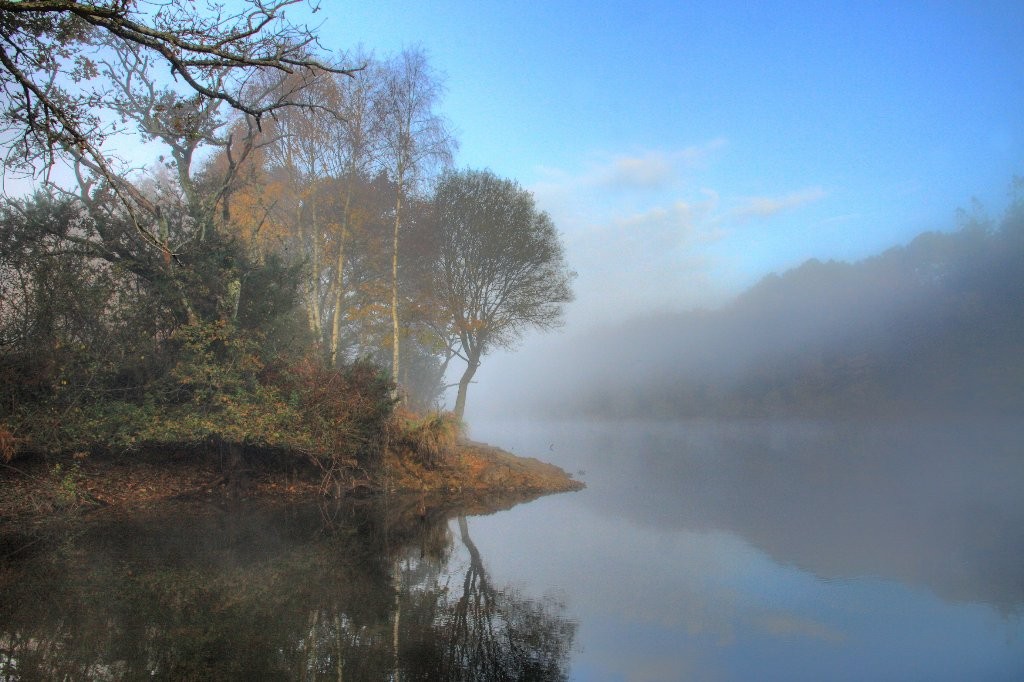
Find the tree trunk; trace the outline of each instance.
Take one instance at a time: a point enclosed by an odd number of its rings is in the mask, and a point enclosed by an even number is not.
[[[462,420],[464,413],[467,393],[469,385],[479,366],[479,362],[477,358],[471,357],[463,374],[459,381],[457,397],[454,409],[454,413],[458,419]]]
[[[315,334],[318,350],[322,349],[323,340],[322,319],[320,301],[320,274],[321,270],[320,247],[320,232],[318,222],[319,217],[317,211],[316,201],[314,197],[310,200],[311,246],[311,261],[312,275],[310,281],[311,288],[310,307],[310,316],[313,323],[312,330]]]
[[[397,390],[399,379],[399,359],[400,355],[399,338],[398,293],[398,263],[399,233],[401,210],[401,189],[400,184],[396,199],[396,206],[393,237],[391,305],[393,353],[392,378]]]
[[[401,678],[400,663],[400,630],[401,610],[402,576],[401,559],[396,559],[394,567],[393,582],[394,598],[392,644],[393,662],[393,666],[392,679],[396,682],[400,682]]]
[[[317,302],[316,263],[310,262],[310,272],[306,273],[305,289],[305,310],[309,328],[314,334],[318,342],[322,341],[319,320],[319,313]],[[301,249],[309,248],[311,261],[316,261],[315,256],[312,252],[312,247],[315,240],[315,232],[308,229],[303,218],[301,201],[295,210],[295,220]]]
[[[340,367],[340,341],[342,321],[342,307],[344,299],[343,273],[345,253],[345,244],[351,201],[351,178],[347,186],[342,216],[342,223],[340,227],[338,238],[339,242],[338,253],[334,282],[334,302],[333,319],[330,343],[330,357],[331,365],[335,368]]]

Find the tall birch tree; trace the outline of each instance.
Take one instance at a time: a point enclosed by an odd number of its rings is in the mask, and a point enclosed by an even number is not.
[[[392,378],[397,385],[400,377],[399,250],[406,198],[418,189],[433,169],[450,164],[456,143],[444,118],[435,111],[443,91],[439,75],[430,67],[422,49],[407,49],[385,65],[384,93],[381,99],[381,114],[383,118],[382,153],[383,165],[395,186],[392,245],[390,308],[392,327]]]
[[[335,172],[341,183],[340,212],[335,239],[334,270],[331,280],[331,328],[328,343],[328,357],[333,366],[340,366],[342,359],[341,337],[346,313],[344,302],[345,292],[344,278],[348,243],[356,212],[353,203],[357,186],[369,176],[380,155],[382,123],[379,98],[382,94],[380,65],[369,55],[359,50],[343,58],[366,66],[358,78],[335,78],[338,95],[339,122],[335,128],[337,137],[330,147]]]
[[[336,82],[326,73],[321,73],[305,90],[305,98],[316,106],[286,109],[276,115],[270,129],[274,142],[267,147],[268,170],[284,186],[274,216],[283,223],[293,236],[293,242],[307,262],[306,307],[309,327],[318,340],[323,341],[324,268],[324,245],[331,226],[320,201],[332,174],[327,150],[336,143],[340,124],[339,95]],[[287,90],[290,84],[286,81],[281,85]]]

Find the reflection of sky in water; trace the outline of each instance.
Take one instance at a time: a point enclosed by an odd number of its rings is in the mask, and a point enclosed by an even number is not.
[[[1020,504],[994,493],[1019,486],[1018,467],[988,469],[995,483],[977,472],[987,467],[976,452],[973,473],[963,478],[948,470],[954,455],[936,456],[947,470],[941,477],[914,479],[919,462],[896,460],[888,450],[873,458],[863,439],[840,454],[860,463],[836,468],[837,479],[806,496],[798,488],[808,482],[808,473],[793,473],[791,484],[741,460],[778,453],[814,466],[802,443],[822,444],[822,433],[791,439],[777,431],[763,451],[721,457],[725,473],[706,463],[688,469],[704,476],[702,494],[681,479],[688,467],[659,466],[660,480],[642,479],[634,465],[652,466],[651,453],[634,450],[610,462],[604,449],[643,439],[618,439],[607,430],[574,436],[590,453],[574,451],[572,429],[502,430],[484,426],[473,437],[513,446],[523,455],[531,451],[573,470],[585,468],[589,489],[579,493],[544,498],[500,514],[470,519],[472,533],[493,576],[523,582],[526,593],[562,592],[580,627],[572,670],[575,679],[661,680],[666,679],[1013,679],[1024,667],[1024,629],[1020,620],[1021,556],[966,536],[955,526],[1001,519],[1012,526],[1020,516]],[[1021,529],[1010,531],[996,523],[966,530],[1018,547]],[[686,456],[695,459],[727,434],[706,432],[690,439],[698,443]],[[884,441],[907,453],[907,439],[889,435],[867,439],[872,448]],[[702,496],[692,507],[673,499],[673,493]],[[736,510],[732,503],[743,498],[755,509]],[[727,500],[718,507],[706,497],[719,493]],[[991,576],[996,586],[970,584]],[[990,442],[986,455],[1001,456]],[[979,602],[999,600],[998,608]]]

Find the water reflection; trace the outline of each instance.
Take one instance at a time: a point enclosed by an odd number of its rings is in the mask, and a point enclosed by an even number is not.
[[[349,504],[336,508],[237,506],[226,509],[188,505],[165,506],[130,518],[97,519],[59,537],[48,538],[0,562],[0,677],[7,679],[130,679],[148,677],[183,679],[563,679],[577,626],[564,616],[565,606],[552,598],[535,599],[493,581],[473,540],[465,509],[420,513],[413,502],[384,504]]]
[[[727,421],[600,423],[579,421],[474,425],[473,438],[506,444],[521,453],[540,452],[567,470],[581,473],[588,488],[572,495],[554,496],[476,521],[476,541],[494,569],[532,586],[560,585],[581,624],[572,675],[581,680],[777,679],[794,680],[1018,680],[1024,667],[1024,509],[1019,492],[1024,481],[1024,424],[990,422],[887,424]]]
[[[685,531],[724,531],[742,538],[781,564],[795,566],[824,579],[875,577],[928,588],[948,600],[989,603],[1005,613],[1019,613],[1024,606],[1024,513],[1020,493],[1024,478],[1024,424],[1014,420],[972,420],[923,423],[804,422],[791,420],[600,423],[576,422],[519,425],[507,430],[496,424],[476,436],[515,444],[524,451],[544,447],[556,463],[571,471],[584,470],[588,489],[581,499],[606,520],[625,518],[648,528]]]
[[[880,577],[928,587],[948,600],[985,602],[1011,613],[1024,606],[1024,507],[1019,497],[1024,475],[1020,428],[975,424],[888,425],[866,428],[860,424],[786,426],[759,424],[719,434],[718,447],[709,451],[684,440],[682,445],[655,438],[635,464],[648,472],[642,479],[674,503],[660,506],[660,522],[732,530],[775,558],[825,578]],[[666,480],[677,484],[666,491]]]

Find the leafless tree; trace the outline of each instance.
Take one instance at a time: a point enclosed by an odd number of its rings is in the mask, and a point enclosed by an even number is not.
[[[0,142],[6,149],[5,170],[48,179],[56,162],[68,159],[106,185],[124,206],[138,232],[148,244],[170,254],[170,247],[151,227],[161,208],[122,174],[119,161],[105,149],[109,139],[125,132],[127,120],[118,108],[126,83],[111,83],[111,66],[117,62],[130,73],[163,65],[175,88],[149,92],[150,123],[163,129],[210,133],[193,127],[221,105],[251,119],[255,125],[282,108],[303,103],[296,94],[285,99],[243,98],[244,85],[258,72],[270,72],[302,81],[323,70],[350,75],[355,72],[316,60],[316,36],[308,29],[287,23],[283,10],[304,0],[246,0],[230,8],[213,0],[183,3],[172,0],[105,0],[87,3],[70,0],[0,0]],[[189,142],[176,151],[187,156],[193,152]],[[112,56],[104,67],[103,55]]]

